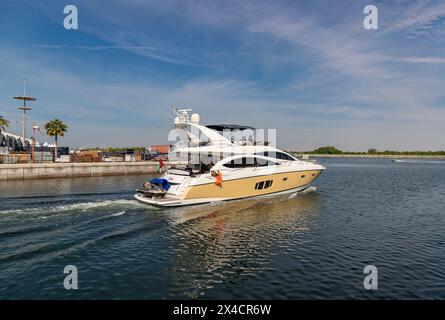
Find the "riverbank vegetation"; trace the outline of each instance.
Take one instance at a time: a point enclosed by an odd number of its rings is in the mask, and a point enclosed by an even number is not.
[[[67,131],[68,130],[68,126],[62,121],[61,120],[56,118],[56,119],[50,121],[45,124],[44,127],[48,136],[54,137],[55,141],[55,146],[54,151],[55,153],[54,160],[58,158],[57,154],[58,140],[59,137],[63,137]]]
[[[301,154],[305,154],[322,155],[320,154],[329,155],[376,155],[389,156],[393,155],[402,156],[445,156],[445,151],[406,151],[384,150],[370,149],[366,152],[362,152],[344,151],[340,150],[333,146],[324,146],[311,151],[294,151],[291,153]]]
[[[9,124],[9,121],[4,118],[2,118],[4,117],[0,115],[0,132],[1,130],[5,130],[5,128],[7,128]]]

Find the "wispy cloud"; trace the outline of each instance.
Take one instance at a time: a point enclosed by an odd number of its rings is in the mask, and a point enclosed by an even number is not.
[[[438,64],[445,64],[445,58],[441,57],[403,57],[399,59],[401,60],[399,61],[414,63],[419,63]]]
[[[434,30],[434,26],[432,23],[445,16],[445,3],[442,1],[437,1],[421,0],[419,1],[401,1],[389,3],[387,7],[383,7],[387,10],[386,20],[387,24],[384,29],[386,32],[405,31],[411,29],[427,26]]]
[[[190,1],[108,1],[106,7],[97,2],[79,1],[80,15],[80,30],[73,32],[54,31],[53,26],[61,27],[55,4],[38,3],[54,22],[46,31],[31,37],[26,42],[35,44],[30,48],[22,49],[18,38],[16,46],[11,46],[10,38],[1,58],[7,62],[0,78],[4,84],[14,78],[23,79],[23,72],[40,81],[34,88],[47,95],[38,101],[42,105],[32,113],[42,119],[61,112],[73,126],[66,139],[71,145],[88,138],[98,144],[147,144],[162,140],[171,123],[164,115],[173,104],[194,107],[206,122],[238,122],[260,127],[279,128],[279,141],[288,148],[307,149],[329,143],[347,149],[363,150],[369,147],[410,149],[443,148],[443,139],[438,139],[445,123],[444,62],[442,55],[445,44],[440,42],[439,24],[445,9],[443,2],[423,1],[378,1],[380,30],[371,31],[362,29],[363,8],[367,1],[309,2],[232,1],[214,2]],[[3,87],[0,91],[4,97],[12,89]],[[15,116],[15,112],[8,109],[7,115]],[[159,130],[151,130],[154,122]]]
[[[88,46],[84,45],[73,45],[53,44],[34,44],[33,46],[37,48],[54,49],[70,49],[93,50],[152,50],[156,49],[154,47],[146,46],[116,46],[118,45],[111,46],[102,46],[92,45]]]

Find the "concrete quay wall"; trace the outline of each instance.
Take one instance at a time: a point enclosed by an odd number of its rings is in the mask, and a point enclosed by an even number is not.
[[[36,164],[0,164],[0,180],[34,179],[53,178],[90,177],[99,176],[124,175],[130,175],[156,173],[158,166],[158,162],[154,161],[146,161],[144,162],[110,162],[88,163],[58,163]],[[165,161],[165,166],[168,168],[171,164]]]

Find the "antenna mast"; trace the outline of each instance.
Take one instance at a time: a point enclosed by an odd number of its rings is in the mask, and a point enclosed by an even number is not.
[[[18,109],[23,111],[22,126],[23,124],[22,130],[22,134],[23,144],[25,144],[26,134],[26,120],[27,122],[26,116],[26,112],[30,110],[32,110],[32,108],[28,107],[26,103],[28,101],[34,101],[37,99],[35,98],[30,96],[26,96],[26,78],[24,79],[23,88],[23,96],[19,96],[13,97],[14,99],[23,101],[23,106],[18,108]]]

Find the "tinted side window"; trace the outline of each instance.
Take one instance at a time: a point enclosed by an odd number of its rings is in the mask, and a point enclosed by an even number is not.
[[[294,160],[293,158],[286,154],[281,152],[266,152],[268,151],[264,152],[256,153],[256,155],[262,155],[268,157],[276,158],[276,159],[292,161]]]
[[[277,165],[279,164],[271,161],[268,161],[264,159],[260,159],[251,157],[244,157],[240,159],[233,160],[223,165],[226,167],[231,168],[240,168],[253,167],[262,166]]]
[[[280,159],[285,160],[291,161],[294,160],[294,159],[290,157],[290,156],[286,154],[281,152],[277,152],[277,154],[276,158]]]
[[[236,159],[224,164],[225,167],[232,168],[240,168],[253,167],[257,166],[256,162],[254,158],[250,157],[248,158],[244,157],[240,159]]]

